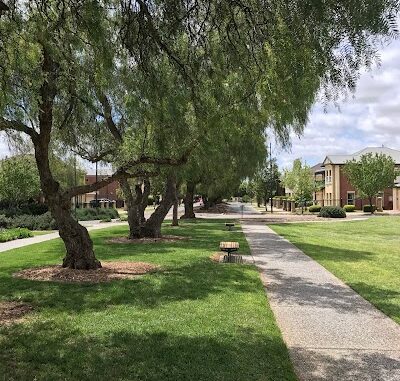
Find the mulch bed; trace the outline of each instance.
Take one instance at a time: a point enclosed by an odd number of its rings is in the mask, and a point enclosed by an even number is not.
[[[7,325],[14,323],[19,322],[23,320],[24,316],[33,310],[32,306],[24,303],[14,302],[0,302],[0,326]]]
[[[102,262],[102,268],[95,270],[79,270],[63,268],[59,265],[33,268],[23,270],[14,274],[15,277],[31,280],[42,281],[50,281],[66,283],[93,283],[108,282],[113,280],[128,279],[133,279],[141,275],[157,271],[159,266],[143,262]]]
[[[143,244],[147,243],[164,242],[173,242],[189,240],[191,238],[187,237],[171,235],[165,235],[159,238],[148,238],[130,239],[127,237],[117,237],[109,239],[106,241],[107,243],[128,244]]]
[[[230,209],[229,204],[225,203],[221,203],[206,209],[203,206],[197,207],[194,208],[194,211],[200,213],[213,213],[224,214],[231,213]]]

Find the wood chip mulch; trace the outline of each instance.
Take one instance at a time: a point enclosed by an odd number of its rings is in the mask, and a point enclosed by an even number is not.
[[[191,238],[187,237],[171,235],[165,235],[159,238],[148,238],[130,239],[127,237],[117,237],[109,239],[105,242],[111,243],[124,244],[144,244],[148,243],[169,242],[174,242],[188,240]]]
[[[93,283],[108,282],[113,280],[128,279],[132,279],[144,274],[157,271],[159,266],[143,262],[102,262],[102,268],[95,270],[79,270],[64,268],[59,265],[33,268],[23,270],[14,274],[15,277],[31,280],[42,281],[50,281],[68,283]]]
[[[194,208],[194,211],[200,213],[212,213],[225,214],[230,213],[230,209],[229,204],[225,203],[222,203],[218,204],[208,208],[209,209],[205,209],[204,206],[199,206]]]
[[[22,321],[24,316],[34,309],[29,304],[16,302],[0,302],[0,326],[5,326],[14,323]]]

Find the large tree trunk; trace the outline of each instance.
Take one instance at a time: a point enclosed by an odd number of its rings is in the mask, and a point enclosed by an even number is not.
[[[141,192],[141,195],[140,200],[141,198],[140,207],[140,213],[142,225],[146,220],[145,217],[145,210],[148,205],[148,197],[149,199],[151,189],[150,182],[147,178],[143,182],[143,192]]]
[[[177,189],[179,188],[178,184],[176,184],[175,189],[175,198],[173,204],[173,215],[172,226],[179,226],[178,217],[178,198]]]
[[[170,174],[167,178],[166,186],[164,194],[162,199],[160,203],[154,212],[151,216],[146,222],[142,228],[142,234],[146,237],[157,238],[161,237],[161,225],[169,211],[174,202],[175,198],[176,190],[176,178],[175,174]]]
[[[59,233],[64,243],[67,252],[63,262],[63,267],[67,267],[75,269],[96,269],[102,266],[95,257],[93,249],[93,244],[86,228],[80,225],[71,215],[71,200],[69,196],[61,190],[59,184],[52,175],[49,160],[49,151],[53,119],[53,104],[57,91],[56,82],[58,66],[52,59],[48,52],[44,47],[42,67],[43,71],[47,75],[40,88],[39,111],[39,121],[40,133],[33,137],[32,140],[35,147],[35,157],[39,173],[42,190],[47,202],[49,209],[59,228]]]
[[[174,200],[176,201],[173,204],[173,215],[172,226],[179,226],[178,217],[178,200]]]
[[[64,257],[62,266],[65,267],[82,270],[96,269],[101,267],[101,263],[95,257],[93,249],[93,243],[86,228],[78,223],[71,215],[70,200],[65,200],[64,205],[55,204],[49,205],[53,217],[56,221],[59,229],[60,236],[63,240],[66,248],[66,256]]]
[[[184,200],[184,215],[181,216],[182,219],[188,219],[195,218],[194,208],[193,206],[193,202],[196,184],[189,182],[187,183],[187,187],[186,194]]]
[[[134,197],[132,192],[131,187],[127,179],[120,179],[120,185],[124,195],[127,208],[128,215],[129,235],[129,239],[134,239],[143,237],[141,232],[142,226],[142,218],[140,205],[137,201],[137,197]],[[135,188],[135,192],[137,192],[136,187]]]

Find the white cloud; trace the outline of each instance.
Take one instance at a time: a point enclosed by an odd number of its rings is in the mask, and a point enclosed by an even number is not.
[[[303,135],[300,139],[293,137],[292,142],[291,152],[285,152],[275,147],[275,152],[281,166],[288,166],[296,158],[301,157],[311,165],[321,162],[327,154],[351,153],[368,146],[379,146],[384,145],[396,149],[400,149],[400,50],[400,41],[395,41],[389,45],[383,48],[380,54],[381,60],[381,65],[363,73],[360,78],[355,94],[342,101],[339,105],[339,110],[333,106],[329,106],[325,113],[322,104],[316,104],[313,109]]]

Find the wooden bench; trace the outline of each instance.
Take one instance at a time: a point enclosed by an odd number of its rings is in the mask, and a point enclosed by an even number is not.
[[[237,242],[220,242],[220,250],[228,253],[228,256],[232,255],[230,254],[239,250],[239,243]]]
[[[220,250],[227,253],[228,254],[224,256],[224,258],[223,262],[230,263],[242,263],[242,256],[238,255],[230,255],[234,252],[235,252],[239,250],[239,243],[237,242],[220,242]]]
[[[225,223],[225,225],[228,229],[230,232],[232,229],[235,225],[234,223]]]

